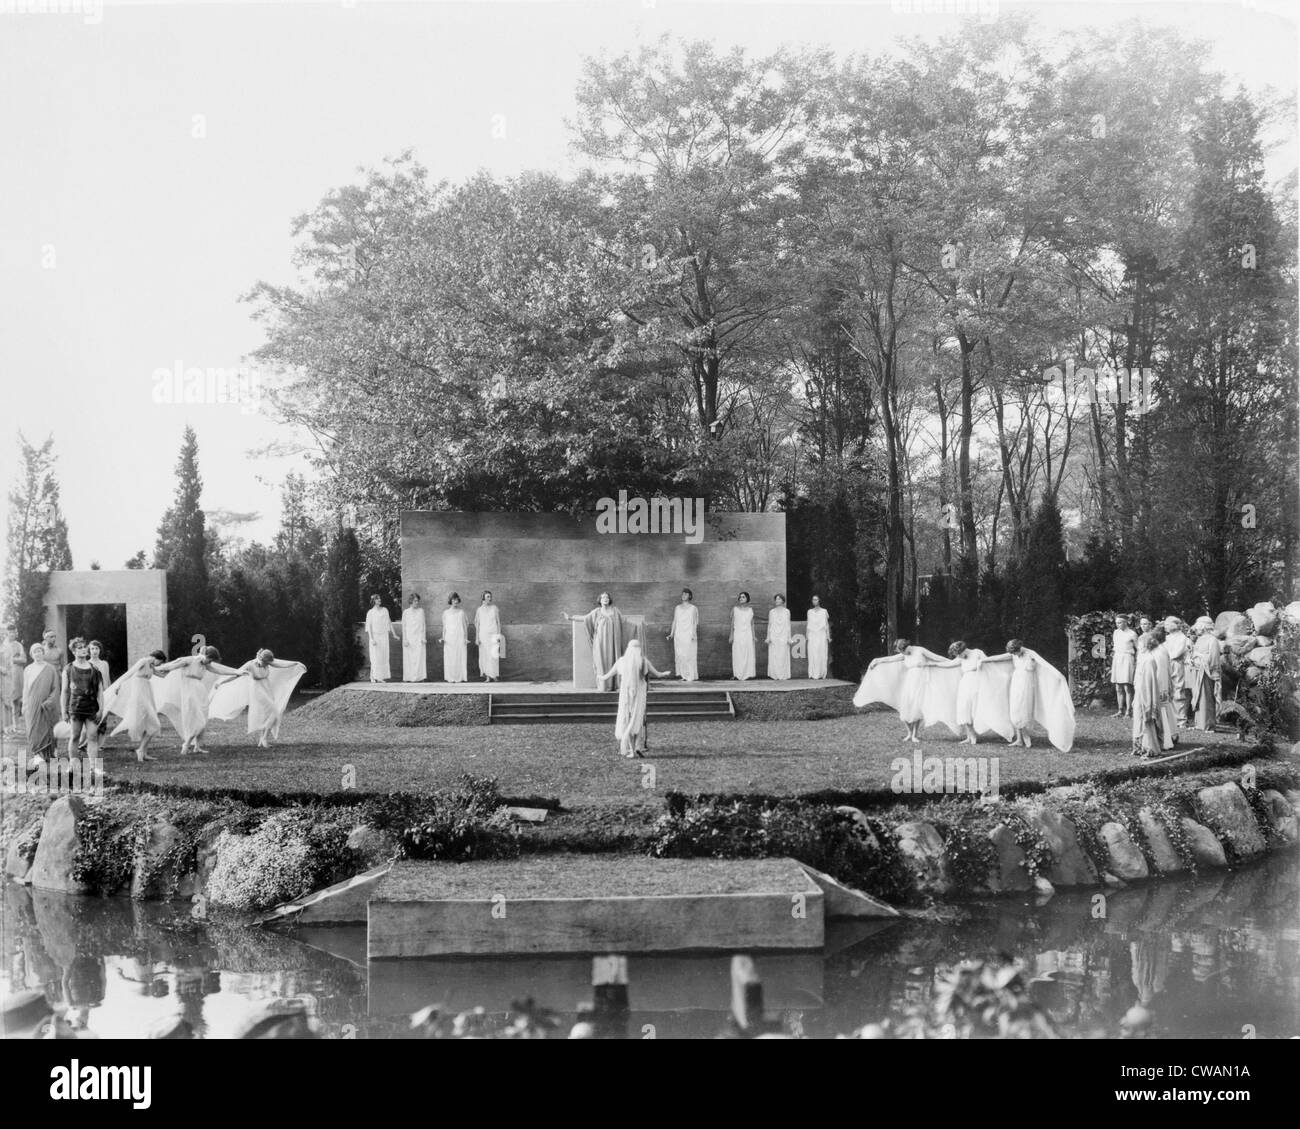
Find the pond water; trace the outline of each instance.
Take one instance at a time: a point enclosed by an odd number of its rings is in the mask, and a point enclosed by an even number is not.
[[[918,920],[886,925],[832,924],[825,953],[759,956],[766,1008],[790,1032],[817,1037],[848,1031],[928,1002],[940,974],[960,960],[1008,953],[1022,960],[1033,979],[1032,990],[1063,1035],[1115,1037],[1124,1012],[1141,1000],[1153,1015],[1153,1036],[1240,1038],[1248,1024],[1259,1038],[1300,1036],[1300,858],[1292,852],[1235,872],[1142,885],[1107,895],[1103,913],[1091,893],[1058,895],[1042,905],[1004,900],[963,904],[947,924]],[[24,888],[6,880],[3,893],[3,988],[41,988],[74,1022],[100,1037],[143,1037],[152,1025],[180,1013],[204,1037],[229,1037],[259,1003],[277,998],[299,998],[330,1038],[384,1038],[406,1033],[409,1013],[435,1003],[447,1014],[483,1006],[487,1028],[504,1027],[513,1001],[530,997],[558,1013],[564,1032],[592,993],[590,958],[460,959],[366,962],[364,929],[336,928],[291,934],[188,919],[185,907],[70,896]],[[729,956],[628,956],[631,1036],[712,1037],[724,1029],[730,999]]]

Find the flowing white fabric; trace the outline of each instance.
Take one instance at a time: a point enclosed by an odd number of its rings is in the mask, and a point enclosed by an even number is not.
[[[424,681],[427,677],[426,654],[427,623],[423,607],[411,606],[403,612],[401,624],[403,660],[403,680],[407,682]]]
[[[448,683],[466,682],[468,677],[467,660],[468,619],[464,610],[458,607],[449,607],[442,614],[443,659],[444,677]]]
[[[219,675],[235,674],[238,670],[215,663],[204,665],[200,656],[191,656],[184,660],[184,665],[168,672],[155,691],[155,701],[159,713],[167,717],[185,742],[199,735],[207,725],[209,697]]]
[[[476,611],[474,624],[478,650],[478,663],[480,674],[493,678],[499,678],[500,660],[504,653],[504,639],[498,606],[494,604],[481,604]]]
[[[391,636],[392,622],[387,609],[383,605],[369,609],[365,622],[369,653],[370,679],[384,681],[391,678],[389,643]]]
[[[1074,707],[1067,679],[1053,666],[1035,652],[1027,648],[1022,648],[1021,655],[1034,659],[1034,698],[1032,716],[1047,732],[1050,742],[1061,751],[1067,752],[1072,748],[1075,731],[1075,718]],[[1014,691],[1011,699],[1014,706]]]
[[[125,731],[138,743],[143,737],[157,735],[162,729],[154,694],[155,678],[152,673],[152,659],[146,658],[140,660],[108,688],[105,695],[105,715],[111,713],[121,719],[110,735],[115,736]]]
[[[829,617],[826,609],[818,607],[810,609],[807,613],[806,630],[808,665],[808,678],[813,679],[826,679],[828,671],[829,633]]]
[[[635,751],[635,740],[645,727],[647,686],[647,664],[641,647],[634,642],[629,644],[624,655],[615,665],[619,681],[619,697],[615,728],[615,735],[625,753]]]
[[[671,631],[674,647],[674,668],[677,675],[684,681],[695,681],[699,679],[697,659],[699,613],[697,606],[692,603],[680,602],[675,606]]]
[[[239,668],[240,676],[217,687],[211,696],[208,708],[209,718],[231,720],[247,709],[247,733],[254,734],[266,731],[269,737],[278,737],[280,724],[296,685],[306,670],[305,664],[293,662],[286,666],[263,666],[253,659]]]
[[[733,606],[731,613],[732,617],[732,656],[733,678],[740,680],[754,679],[756,672],[755,643],[753,625],[754,612],[752,606]]]
[[[791,616],[787,607],[774,607],[769,614],[766,637],[767,647],[767,673],[769,678],[777,680],[788,680],[791,676],[790,640],[791,636]]]
[[[876,702],[886,704],[898,711],[900,719],[909,724],[920,721],[926,726],[942,724],[955,734],[961,735],[956,715],[956,698],[960,672],[957,667],[936,667],[928,664],[947,661],[940,656],[923,648],[909,647],[900,660],[880,661],[868,669],[852,702],[858,708]]]

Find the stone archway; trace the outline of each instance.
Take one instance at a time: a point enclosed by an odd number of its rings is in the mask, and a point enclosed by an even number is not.
[[[153,649],[167,649],[167,621],[166,570],[129,570],[54,570],[49,573],[49,583],[44,602],[46,630],[54,630],[61,653],[67,653],[67,607],[77,605],[126,605],[128,664]]]

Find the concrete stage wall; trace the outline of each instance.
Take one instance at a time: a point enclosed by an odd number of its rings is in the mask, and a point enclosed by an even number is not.
[[[428,623],[427,674],[433,680],[443,679],[441,647],[436,641],[448,595],[458,592],[471,623],[484,589],[490,589],[501,610],[507,653],[501,664],[502,680],[569,680],[572,675],[571,628],[562,613],[583,614],[595,607],[600,591],[607,590],[625,615],[645,615],[648,656],[659,669],[672,664],[672,643],[665,638],[682,586],[691,588],[700,613],[699,666],[701,678],[730,678],[729,616],[738,591],[748,590],[755,608],[759,678],[766,672],[763,619],[775,593],[786,593],[785,514],[715,513],[705,517],[701,544],[687,544],[682,533],[598,533],[594,513],[577,519],[568,515],[407,511],[401,514],[401,559],[403,608],[413,593],[420,594]],[[477,649],[472,643],[469,649],[469,676],[478,678]],[[806,677],[806,657],[792,660],[792,677]],[[401,678],[400,644],[393,643],[393,678]],[[402,610],[390,609],[396,621]],[[799,617],[807,609],[791,609]]]

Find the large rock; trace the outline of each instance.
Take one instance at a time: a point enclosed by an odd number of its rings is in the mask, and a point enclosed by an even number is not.
[[[3,873],[22,882],[26,882],[34,860],[34,842],[38,839],[43,823],[43,816],[38,816],[29,823],[20,834],[13,839],[6,854]]]
[[[947,894],[953,889],[949,865],[942,838],[931,824],[921,821],[908,821],[897,826],[893,833],[905,865],[914,877],[918,888],[925,892],[937,894]]]
[[[1258,634],[1250,618],[1241,612],[1231,611],[1224,611],[1217,616],[1214,622],[1215,632],[1220,638]]]
[[[1243,792],[1236,783],[1230,781],[1222,785],[1200,789],[1197,795],[1198,809],[1204,822],[1215,830],[1221,842],[1225,839],[1232,848],[1237,859],[1244,860],[1259,856],[1266,851],[1266,842],[1254,813]]]
[[[1144,836],[1157,873],[1170,874],[1182,872],[1186,866],[1174,845],[1163,823],[1150,807],[1142,807],[1138,813],[1139,826]]]
[[[86,811],[86,801],[79,795],[60,796],[46,811],[36,854],[28,876],[33,886],[41,889],[81,894],[89,892],[89,888],[72,877],[73,862],[79,845],[78,826]]]
[[[1282,611],[1282,616],[1292,623],[1300,624],[1300,601],[1293,601],[1286,606]]]
[[[1109,872],[1122,880],[1129,881],[1149,877],[1149,869],[1141,850],[1133,842],[1124,826],[1114,821],[1102,825],[1099,835],[1102,842],[1106,846]]]
[[[1014,891],[1026,891],[1033,888],[1032,880],[1024,865],[1025,855],[1017,841],[1015,833],[1004,823],[1000,823],[987,834],[997,853],[997,861],[988,878],[988,888],[995,893]]]
[[[866,815],[858,808],[848,805],[842,805],[835,808],[835,813],[848,819],[853,823],[857,835],[872,851],[879,851],[880,847],[879,841],[873,831]]]
[[[175,826],[165,821],[158,821],[151,825],[149,839],[135,861],[130,890],[131,898],[167,898],[173,896],[188,896],[194,892],[194,879],[189,875],[177,873],[175,861],[164,858],[181,840],[181,833]]]
[[[1262,668],[1269,666],[1272,660],[1272,648],[1268,647],[1257,647],[1248,652],[1246,656],[1246,661],[1253,666]]]
[[[1293,805],[1283,794],[1275,790],[1265,790],[1262,794],[1270,823],[1283,840],[1289,843],[1296,843],[1298,836],[1297,816]]]
[[[1199,867],[1211,867],[1222,868],[1227,865],[1226,856],[1223,848],[1213,833],[1203,825],[1186,817],[1181,817],[1180,821],[1188,842],[1195,864]]]
[[[1025,817],[1040,834],[1049,847],[1054,861],[1046,876],[1055,887],[1095,885],[1101,880],[1097,870],[1078,842],[1077,832],[1070,821],[1051,809],[1039,806],[1025,808]]]
[[[1277,610],[1271,602],[1260,602],[1248,610],[1247,614],[1255,628],[1255,634],[1267,636],[1273,635],[1277,629],[1279,616]]]

